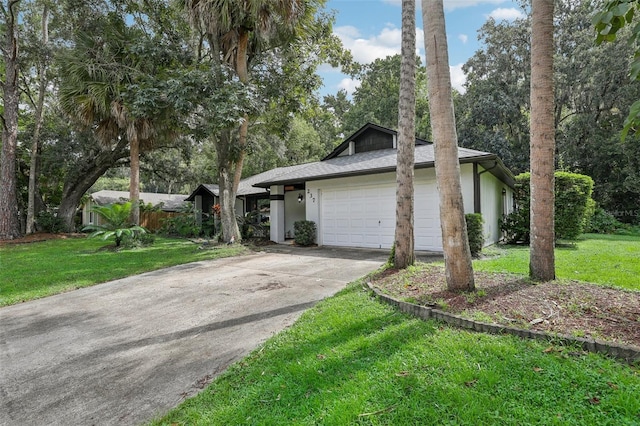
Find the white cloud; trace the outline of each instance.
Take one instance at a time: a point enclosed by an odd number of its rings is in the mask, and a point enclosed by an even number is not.
[[[468,40],[468,35],[464,34],[460,34],[459,33],[458,38],[463,44],[466,44]]]
[[[364,64],[370,63],[377,59],[383,58],[401,53],[401,29],[389,24],[377,34],[367,37],[362,37],[359,31],[352,26],[338,27],[334,29],[335,34],[342,42],[344,48],[350,50],[355,61]],[[424,35],[423,30],[418,28],[416,31],[416,53],[424,58],[423,52],[424,46]]]
[[[355,90],[359,87],[361,83],[360,80],[349,78],[343,78],[338,85],[339,90],[340,89],[344,89],[347,93],[348,95],[352,95]]]
[[[463,64],[462,63],[452,66],[450,66],[450,70],[452,87],[459,91],[461,93],[465,92],[464,84],[466,81],[466,77],[462,69]]]
[[[515,8],[497,8],[491,12],[488,16],[493,18],[497,20],[506,20],[511,21],[525,17],[524,13],[520,10]]]

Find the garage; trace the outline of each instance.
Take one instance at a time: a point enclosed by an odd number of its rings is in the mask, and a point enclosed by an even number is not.
[[[324,189],[321,198],[321,225],[322,241],[323,245],[338,246],[376,248],[390,248],[393,244],[395,228],[395,186],[384,186],[358,187],[350,187],[338,189]]]
[[[389,248],[393,245],[395,229],[395,208],[396,204],[395,191],[395,184],[387,184],[364,187],[358,186],[335,189],[323,189],[321,198],[320,231],[323,245],[374,248]],[[438,206],[438,198],[435,183],[416,182],[415,186],[414,217],[415,249],[441,251],[441,236]]]

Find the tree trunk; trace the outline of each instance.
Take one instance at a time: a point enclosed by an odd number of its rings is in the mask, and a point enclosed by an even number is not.
[[[443,5],[443,0],[422,0],[422,9],[425,33],[425,42],[429,107],[434,143],[436,176],[440,201],[440,215],[447,287],[451,291],[471,291],[475,289],[472,263],[467,234],[461,186],[457,140],[448,55]]]
[[[414,264],[415,259],[414,250],[414,180],[415,134],[415,71],[416,65],[415,56],[415,0],[402,0],[402,55],[400,85],[398,133],[397,148],[397,172],[395,246],[394,265],[398,270]]]
[[[215,140],[218,164],[218,178],[220,205],[220,212],[222,233],[224,242],[229,242],[233,240],[239,242],[241,238],[236,218],[235,204],[236,192],[234,189],[234,176],[232,172],[233,163],[231,156],[231,148],[232,140],[231,130],[225,130],[220,132]]]
[[[244,160],[246,152],[246,146],[248,131],[248,116],[246,113],[239,129],[238,146],[239,144],[238,158],[236,158],[233,179],[233,190],[236,194],[241,179]],[[236,59],[236,71],[241,82],[247,84],[249,80],[248,69],[248,59],[247,52],[249,40],[249,32],[243,29],[240,33]]]
[[[554,219],[554,205],[555,201],[554,186],[555,154],[553,67],[554,44],[553,39],[553,15],[554,5],[553,0],[533,0],[532,5],[531,77],[530,160],[531,165],[530,194],[530,277],[537,281],[549,281],[555,279],[555,269],[554,246],[555,242]]]
[[[139,203],[140,181],[140,162],[139,141],[137,136],[133,136],[130,141],[130,194],[129,199],[132,204],[131,209],[131,223],[138,226],[140,222],[140,208]]]
[[[72,232],[75,230],[74,221],[75,214],[83,196],[91,187],[104,173],[115,165],[117,161],[127,156],[127,142],[124,138],[111,150],[102,151],[95,157],[76,162],[77,167],[66,176],[63,187],[62,200],[58,210],[58,216],[61,220],[65,231]]]
[[[20,228],[18,212],[16,166],[16,155],[18,128],[19,91],[17,86],[18,76],[18,41],[17,37],[18,5],[19,0],[7,1],[7,8],[2,10],[5,14],[5,44],[3,50],[5,73],[5,81],[3,86],[4,104],[2,139],[2,149],[0,159],[0,179],[2,183],[0,194],[0,240],[14,239],[20,237]]]
[[[43,119],[43,109],[47,83],[46,74],[48,64],[46,58],[42,58],[38,66],[39,91],[37,103],[35,106],[35,126],[32,144],[30,160],[27,215],[26,222],[26,235],[35,232],[36,200],[38,167],[40,139],[40,135]],[[45,51],[48,45],[48,5],[44,4],[43,8],[42,25],[42,44]]]

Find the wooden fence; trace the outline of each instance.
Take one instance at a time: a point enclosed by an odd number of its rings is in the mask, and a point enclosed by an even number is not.
[[[162,211],[158,212],[140,212],[140,225],[147,229],[148,231],[153,232],[158,231],[163,225],[163,220],[169,218],[174,217],[180,214],[176,212],[165,212]]]

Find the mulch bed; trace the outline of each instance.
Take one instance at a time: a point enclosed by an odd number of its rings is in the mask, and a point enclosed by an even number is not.
[[[535,284],[520,276],[479,272],[475,273],[476,291],[471,293],[456,293],[447,291],[443,266],[432,265],[409,277],[392,269],[385,271],[372,280],[372,285],[394,298],[439,309],[481,321],[521,328],[602,340],[640,347],[640,291],[628,291],[573,281],[557,281]]]
[[[16,239],[10,240],[0,240],[0,247],[5,246],[19,244],[24,244],[36,242],[41,242],[50,240],[55,239],[59,239],[80,238],[86,236],[86,234],[76,233],[53,233],[37,232]]]

